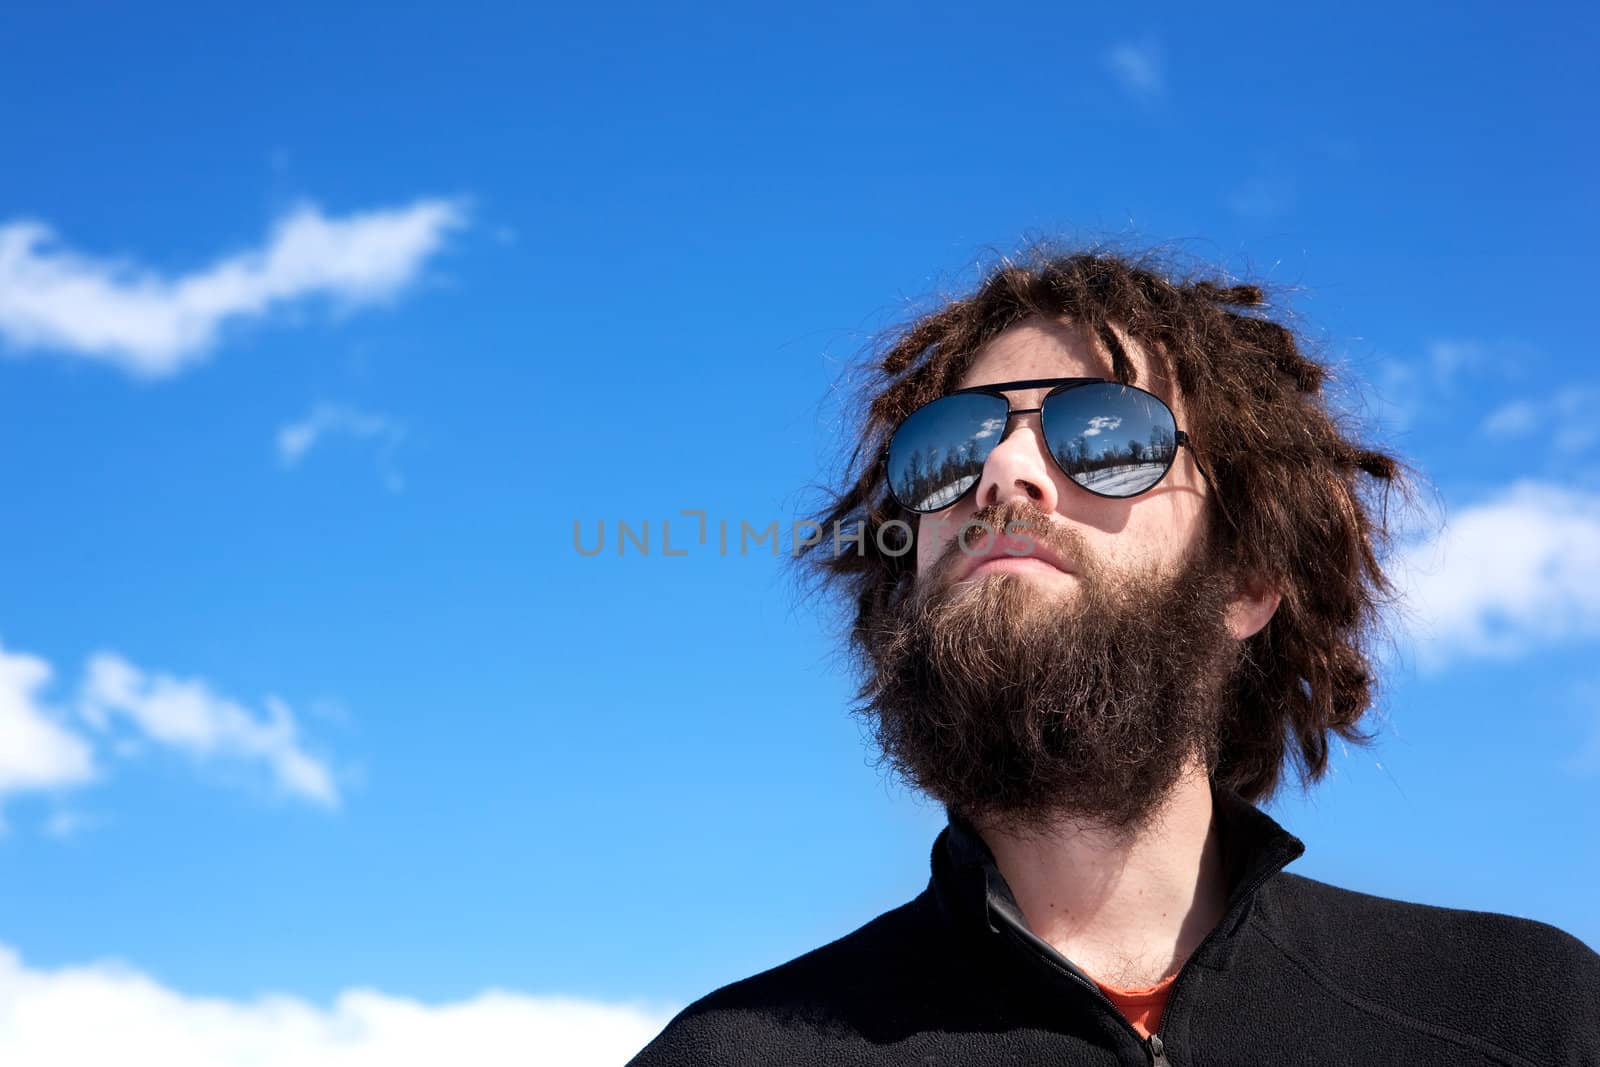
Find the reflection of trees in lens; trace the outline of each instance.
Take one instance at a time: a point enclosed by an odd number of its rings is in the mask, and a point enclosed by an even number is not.
[[[1078,484],[1106,495],[1123,496],[1143,491],[1159,479],[1170,465],[1176,449],[1175,433],[1147,409],[1138,415],[1141,422],[1154,422],[1144,440],[1131,436],[1120,443],[1112,442],[1100,423],[1104,417],[1086,420],[1083,430],[1069,440],[1052,444],[1052,452],[1062,469]],[[1116,419],[1118,424],[1135,421],[1129,415]]]
[[[1158,425],[1152,428],[1149,441],[1149,448],[1154,457],[1164,459],[1170,459],[1175,450],[1175,435],[1171,429]]]
[[[1087,469],[1090,461],[1088,442],[1080,435],[1073,438],[1062,446],[1053,450],[1057,461],[1067,473],[1074,474]]]
[[[975,470],[981,466],[977,458],[977,443],[969,440],[959,447],[944,454],[942,459],[937,458],[941,450],[936,448],[922,449],[915,452],[903,466],[897,492],[903,501],[920,510],[936,510],[951,503],[970,486]]]

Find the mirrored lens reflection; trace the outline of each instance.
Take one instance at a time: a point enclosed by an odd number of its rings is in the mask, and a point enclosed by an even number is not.
[[[902,506],[921,512],[935,511],[952,505],[980,479],[985,460],[999,442],[1007,421],[1008,403],[1002,398],[985,394],[961,394],[941,398],[917,410],[897,430],[891,442],[888,459],[888,484]]]
[[[1141,390],[1116,383],[1100,383],[1072,388],[1045,399],[1042,419],[1049,446],[1060,468],[1079,485],[1106,496],[1129,496],[1144,491],[1160,480],[1172,463],[1176,448],[1176,425],[1170,410],[1157,398]]]

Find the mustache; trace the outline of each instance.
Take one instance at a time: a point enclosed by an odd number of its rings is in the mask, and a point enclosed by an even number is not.
[[[930,568],[929,588],[940,588],[947,584],[971,557],[984,551],[995,537],[1019,542],[1027,550],[1016,555],[1035,555],[1044,552],[1068,563],[1083,579],[1093,581],[1095,569],[1084,536],[1074,528],[1052,520],[1050,516],[1025,501],[1014,499],[980,508],[961,524]]]

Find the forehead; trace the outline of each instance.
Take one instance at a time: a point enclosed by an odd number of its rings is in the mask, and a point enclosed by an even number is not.
[[[1006,329],[978,352],[960,380],[958,388],[1035,378],[1086,377],[1114,379],[1110,355],[1080,325],[1033,317]],[[1175,390],[1161,360],[1154,358],[1122,331],[1113,326],[1138,375],[1134,384],[1157,395],[1177,411]]]

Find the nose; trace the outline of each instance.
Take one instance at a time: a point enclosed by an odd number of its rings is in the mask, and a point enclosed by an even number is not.
[[[985,461],[976,499],[979,507],[987,507],[1003,503],[1013,498],[1027,498],[1036,509],[1052,514],[1056,509],[1058,497],[1050,460],[1044,453],[1042,437],[1037,430],[1037,416],[1031,416],[1026,423],[1017,423]]]

